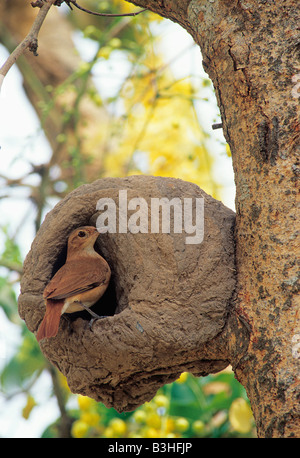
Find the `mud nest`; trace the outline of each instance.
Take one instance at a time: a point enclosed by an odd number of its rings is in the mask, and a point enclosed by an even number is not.
[[[120,411],[131,410],[151,399],[162,385],[172,382],[185,370],[198,376],[219,371],[227,366],[226,350],[217,342],[224,329],[229,312],[235,283],[234,248],[234,213],[193,184],[176,179],[144,176],[133,176],[128,178],[106,178],[81,186],[69,194],[49,212],[35,238],[25,261],[19,300],[19,313],[31,332],[36,332],[45,312],[45,308],[42,297],[44,288],[55,273],[65,263],[67,239],[73,229],[86,225],[95,225],[99,214],[96,208],[99,199],[110,198],[116,203],[117,215],[119,208],[119,191],[127,190],[127,201],[137,197],[145,199],[150,209],[152,198],[182,199],[189,198],[193,202],[204,197],[204,237],[202,243],[190,244],[186,243],[187,232],[176,233],[172,230],[174,217],[171,209],[171,231],[167,233],[150,233],[151,212],[149,212],[149,233],[101,233],[96,243],[96,249],[108,262],[112,271],[111,282],[105,294],[93,308],[96,313],[108,316],[89,326],[90,315],[86,312],[78,312],[71,315],[71,322],[61,318],[58,336],[40,342],[41,349],[47,359],[66,376],[70,389],[74,392],[86,395]],[[128,217],[134,213],[128,209]]]

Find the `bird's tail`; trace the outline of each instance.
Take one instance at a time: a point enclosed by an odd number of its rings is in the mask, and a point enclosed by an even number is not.
[[[36,337],[39,342],[42,339],[56,336],[58,331],[61,313],[64,304],[64,300],[59,301],[57,300],[52,300],[48,299],[46,305],[46,312],[44,317],[39,327]]]

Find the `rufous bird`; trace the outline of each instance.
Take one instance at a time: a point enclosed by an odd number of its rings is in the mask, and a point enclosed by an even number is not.
[[[45,288],[43,295],[46,307],[46,313],[39,327],[36,337],[39,342],[42,339],[56,336],[58,331],[61,314],[87,310],[95,319],[102,318],[88,309],[99,300],[106,290],[110,280],[111,275],[111,271],[109,266],[105,259],[95,251],[94,246],[99,233],[95,227],[89,226],[85,226],[77,229],[72,232],[68,239],[67,254],[66,262],[56,273]]]

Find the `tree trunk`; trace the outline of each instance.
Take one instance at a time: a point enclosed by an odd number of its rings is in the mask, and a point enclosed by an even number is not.
[[[232,153],[236,187],[236,236],[237,298],[234,310],[247,324],[250,334],[250,344],[242,360],[232,362],[237,379],[245,386],[250,400],[260,437],[287,437],[300,435],[299,414],[299,356],[298,349],[300,337],[299,310],[299,237],[299,224],[297,210],[299,195],[298,179],[299,175],[299,103],[300,93],[296,84],[300,80],[299,51],[299,4],[297,0],[278,1],[274,0],[224,0],[160,1],[140,0],[132,3],[149,9],[182,25],[194,38],[201,48],[204,68],[213,81],[222,118],[224,134]],[[235,346],[235,336],[232,340],[232,351]]]

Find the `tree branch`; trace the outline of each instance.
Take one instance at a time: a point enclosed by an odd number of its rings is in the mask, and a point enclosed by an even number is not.
[[[73,5],[80,10],[86,13],[97,16],[108,17],[134,17],[147,10],[147,8],[145,8],[136,12],[130,13],[121,14],[103,13],[94,12],[85,8],[81,6],[74,0],[56,0],[55,3],[56,6],[61,6],[62,3],[66,3],[72,11],[72,8],[71,4]]]
[[[10,55],[6,61],[0,69],[0,90],[4,79],[6,75],[10,69],[17,60],[24,52],[28,48],[35,55],[37,55],[38,41],[38,35],[42,25],[52,5],[54,4],[55,0],[41,0],[41,1],[33,3],[32,4],[33,7],[39,7],[40,9],[38,14],[35,20],[29,33]]]
[[[38,39],[38,35],[42,25],[52,5],[60,6],[64,1],[72,10],[71,4],[77,8],[89,14],[92,14],[98,16],[112,17],[127,16],[135,16],[147,10],[145,9],[132,13],[124,14],[97,13],[86,9],[77,4],[75,0],[39,0],[31,2],[31,6],[41,8],[35,20],[29,33],[10,55],[6,61],[0,69],[0,90],[6,75],[10,69],[27,48],[37,57]]]
[[[51,376],[52,380],[54,393],[56,397],[61,416],[59,427],[59,438],[70,438],[71,434],[72,418],[68,414],[66,408],[66,402],[63,393],[62,388],[59,382],[57,370],[48,362],[47,364],[47,368]]]
[[[10,271],[14,271],[20,274],[21,275],[23,274],[23,270],[22,265],[20,265],[16,262],[6,260],[2,258],[1,260],[0,258],[0,267],[4,267],[10,270]]]

